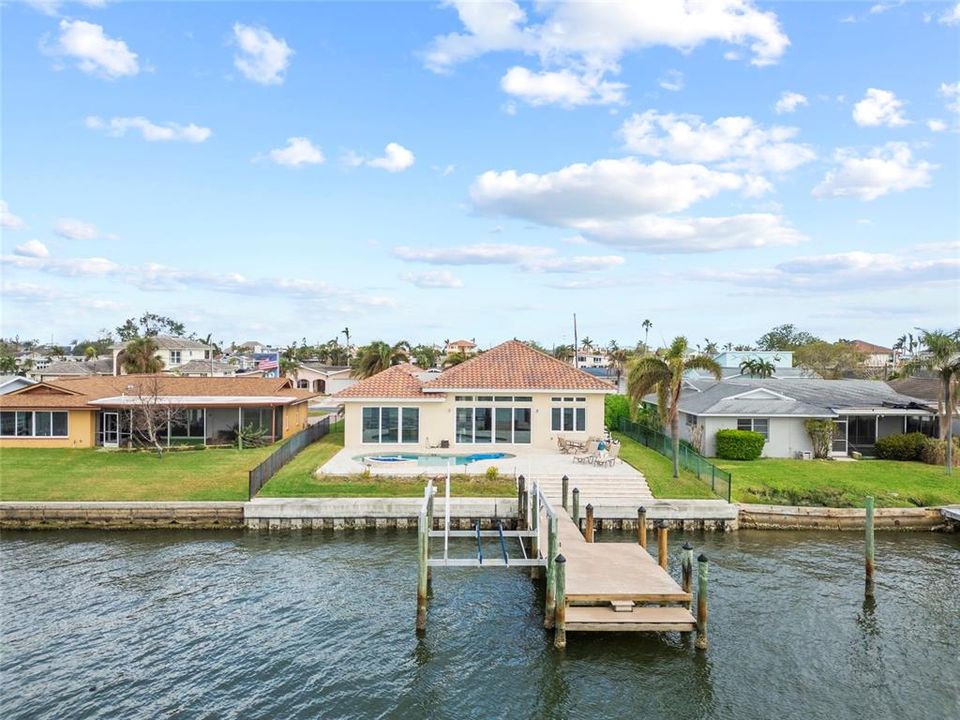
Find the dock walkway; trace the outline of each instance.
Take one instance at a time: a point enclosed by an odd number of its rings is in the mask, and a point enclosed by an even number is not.
[[[696,629],[696,620],[688,608],[692,598],[650,555],[646,549],[635,543],[588,543],[566,511],[561,507],[556,509],[559,549],[566,560],[566,575],[565,588],[566,600],[565,623],[567,631],[649,631],[653,632],[692,631]],[[539,547],[547,549],[546,512],[541,513],[541,536]]]

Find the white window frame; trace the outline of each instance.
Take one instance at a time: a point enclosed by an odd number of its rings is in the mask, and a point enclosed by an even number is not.
[[[2,434],[0,437],[7,439],[65,439],[69,438],[70,428],[70,415],[69,411],[63,410],[39,410],[35,411],[19,410],[3,410],[4,414],[8,412],[14,414],[14,434],[10,435]],[[53,413],[60,413],[66,416],[66,433],[61,435],[36,435],[37,426],[36,417],[37,413],[45,413],[50,415],[50,422],[51,434],[53,431]],[[28,413],[30,416],[29,423],[30,433],[25,435],[20,435],[16,434],[16,413]]]
[[[737,430],[749,430],[761,434],[764,438],[765,443],[769,443],[770,419],[768,418],[737,418]],[[766,432],[755,429],[757,421],[761,421],[766,423]],[[740,427],[741,423],[750,424],[749,428]]]
[[[456,444],[469,445],[533,445],[534,428],[532,396],[489,396],[485,395],[478,397],[492,398],[479,403],[471,402],[472,396],[458,396],[459,404],[455,407],[453,415],[453,431],[452,435]],[[491,414],[491,439],[487,441],[476,441],[476,413],[478,409],[489,410]],[[510,410],[511,417],[510,440],[497,442],[496,418],[497,410]],[[529,440],[525,442],[516,442],[516,413],[517,409],[528,410],[530,414]],[[460,440],[457,425],[457,413],[463,410],[471,410],[471,431],[469,440]]]
[[[361,435],[361,444],[368,445],[416,445],[420,443],[421,425],[421,408],[410,406],[384,405],[369,405],[361,407],[360,415]],[[383,409],[397,410],[398,415],[397,432],[397,442],[382,442],[383,428]],[[417,436],[415,440],[403,441],[403,416],[405,410],[415,410],[417,414]],[[378,419],[377,440],[364,440],[364,410],[376,410]]]
[[[588,425],[588,416],[586,402],[586,397],[580,396],[563,396],[561,397],[552,397],[550,411],[551,432],[558,433],[586,433]],[[568,430],[563,429],[566,412],[566,409],[572,409],[572,429]],[[560,409],[560,427],[556,427],[554,421],[554,409]],[[578,415],[582,417],[583,423],[583,430],[577,430],[577,421]]]
[[[171,365],[178,365],[182,364],[182,351],[178,350],[170,350],[169,352]]]

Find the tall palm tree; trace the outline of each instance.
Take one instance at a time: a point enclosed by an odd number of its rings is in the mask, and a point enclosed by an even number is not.
[[[917,328],[921,331],[920,341],[928,350],[919,362],[922,367],[934,371],[941,380],[943,391],[940,413],[940,437],[946,440],[945,461],[947,475],[952,474],[953,458],[952,459],[953,443],[952,423],[956,402],[956,386],[960,378],[960,329],[950,333],[941,330],[929,331]]]
[[[290,377],[293,381],[295,385],[297,384],[300,365],[296,343],[286,348],[280,355],[278,368],[280,376]]]
[[[575,356],[574,348],[570,345],[566,344],[562,344],[554,347],[553,355],[555,358],[564,362],[568,362]]]
[[[132,374],[138,373],[149,374],[159,373],[163,368],[163,362],[157,355],[159,348],[155,340],[149,336],[134,339],[127,344],[122,354],[122,367],[127,373]]]
[[[611,341],[607,351],[609,363],[616,373],[617,383],[618,389],[622,374],[630,357],[630,353],[626,349],[619,347],[616,341]]]
[[[649,348],[648,341],[648,336],[649,332],[652,327],[652,323],[649,319],[645,319],[642,323],[645,333],[644,342],[644,348],[647,352]]]
[[[679,479],[679,401],[685,372],[693,369],[709,371],[717,380],[721,380],[721,369],[718,363],[711,357],[701,354],[688,357],[689,349],[687,338],[678,335],[661,357],[648,355],[636,359],[631,363],[628,373],[628,394],[635,405],[639,405],[645,396],[654,390],[657,395],[658,411],[662,422],[669,425],[673,448],[673,477]]]
[[[374,341],[360,350],[352,374],[354,378],[365,379],[385,370],[394,365],[409,361],[410,347],[408,341],[402,340],[391,346],[383,341]]]
[[[351,354],[350,339],[350,332],[348,327],[346,327],[340,332],[345,335],[347,356],[349,360]]]
[[[769,360],[758,358],[751,358],[740,363],[739,367],[741,374],[748,375],[752,377],[768,378],[773,376],[776,369],[774,364]]]
[[[586,348],[593,349],[593,343],[592,339],[587,336],[582,339],[581,344],[581,348]]]

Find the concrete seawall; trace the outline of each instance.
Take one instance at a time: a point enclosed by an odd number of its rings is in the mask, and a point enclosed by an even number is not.
[[[865,510],[861,508],[843,508],[739,504],[739,523],[741,529],[786,530],[859,530],[864,528]],[[945,530],[945,520],[939,508],[879,508],[875,510],[874,522],[876,530]]]
[[[1,502],[0,507],[0,528],[13,529],[109,528],[124,529],[157,528],[210,529],[243,528],[243,502]]]

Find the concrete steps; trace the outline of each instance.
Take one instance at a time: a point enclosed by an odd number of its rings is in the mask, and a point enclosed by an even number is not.
[[[576,479],[571,476],[569,486],[571,494],[574,489],[579,489],[581,506],[585,507],[587,503],[608,505],[613,504],[631,505],[652,504],[655,500],[645,480],[634,476],[626,477],[582,478]],[[551,477],[549,478],[532,478],[538,482],[548,500],[560,502],[562,493],[562,479]]]

